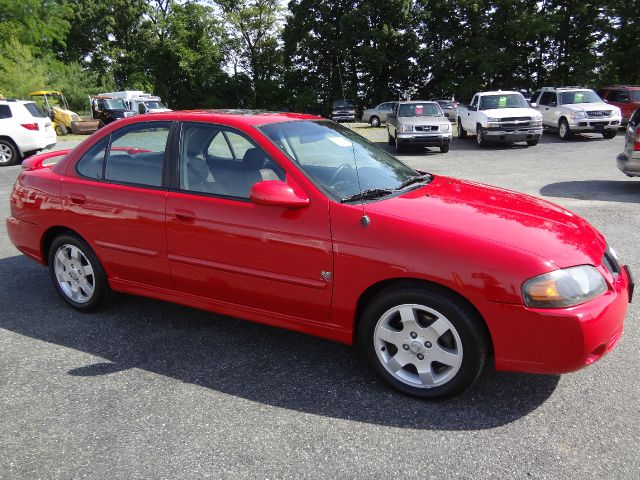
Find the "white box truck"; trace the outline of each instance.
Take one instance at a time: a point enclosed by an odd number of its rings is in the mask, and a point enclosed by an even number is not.
[[[142,91],[132,90],[125,91],[100,93],[101,96],[108,96],[114,98],[121,98],[124,102],[127,108],[132,111],[139,114],[164,112],[172,111],[162,103],[161,98]]]

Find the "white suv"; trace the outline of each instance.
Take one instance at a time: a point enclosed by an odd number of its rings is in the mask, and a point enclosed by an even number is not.
[[[565,140],[570,137],[572,133],[601,133],[605,139],[611,139],[616,136],[622,119],[620,108],[606,103],[592,90],[576,87],[565,87],[559,88],[545,87],[540,91],[533,94],[531,106],[542,113],[542,122],[544,127],[558,130],[560,137]]]
[[[0,166],[14,165],[24,158],[41,150],[55,146],[57,138],[50,119],[34,102],[17,100],[0,100]]]

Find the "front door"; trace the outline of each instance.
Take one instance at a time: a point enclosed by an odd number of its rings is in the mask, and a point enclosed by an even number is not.
[[[314,202],[302,209],[257,205],[249,200],[249,191],[254,182],[279,179],[287,181],[286,171],[242,132],[210,124],[184,123],[182,129],[175,183],[167,198],[167,235],[169,260],[175,289],[217,301],[224,305],[246,307],[321,322],[328,321],[331,298],[330,274],[333,262],[328,209],[328,202]]]

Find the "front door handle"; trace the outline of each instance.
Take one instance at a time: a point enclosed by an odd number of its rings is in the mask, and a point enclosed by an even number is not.
[[[193,223],[195,220],[195,214],[193,211],[184,209],[177,209],[175,212],[175,217],[178,221],[186,223]]]
[[[86,198],[84,195],[76,193],[73,193],[69,194],[69,199],[72,204],[79,205],[83,204],[86,202]]]

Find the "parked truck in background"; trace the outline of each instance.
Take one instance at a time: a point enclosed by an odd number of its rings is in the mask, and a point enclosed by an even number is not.
[[[91,113],[94,119],[98,120],[100,128],[119,119],[135,115],[135,113],[131,111],[125,106],[124,101],[120,98],[116,98],[105,95],[89,96]]]
[[[490,91],[477,93],[473,98],[469,106],[459,106],[456,112],[459,138],[466,138],[468,134],[475,135],[477,143],[480,147],[484,147],[490,142],[502,142],[507,143],[526,142],[529,147],[537,145],[543,131],[541,114],[530,107],[522,94],[515,91]]]
[[[101,93],[100,95],[122,99],[127,109],[138,114],[162,112],[172,111],[163,104],[160,97],[142,91],[132,90],[126,91]]]

